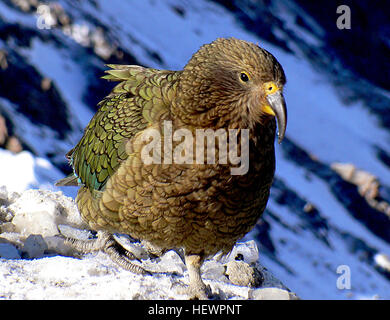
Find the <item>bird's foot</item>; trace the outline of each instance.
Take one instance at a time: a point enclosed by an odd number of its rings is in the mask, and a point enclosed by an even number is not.
[[[212,291],[210,286],[203,283],[203,285],[191,285],[187,288],[186,289],[190,300],[209,300],[212,296]]]
[[[161,257],[169,250],[167,249],[158,247],[147,241],[143,240],[142,239],[141,243],[147,254],[150,259],[156,259]]]
[[[192,254],[194,255],[187,255],[186,253],[185,257],[185,262],[188,270],[189,278],[189,286],[185,290],[185,294],[189,295],[189,299],[207,300],[212,297],[212,292],[210,286],[206,285],[202,280],[201,275],[200,268],[204,260],[202,255]]]
[[[205,285],[202,281],[202,284],[191,284],[187,285],[181,284],[177,291],[178,294],[187,296],[189,300],[208,300],[212,298],[213,298],[213,296],[211,288],[209,285]]]
[[[113,261],[126,270],[130,271],[137,274],[151,275],[151,272],[146,270],[140,266],[132,262],[133,260],[137,260],[141,262],[135,255],[121,246],[115,239],[112,234],[107,232],[99,231],[97,235],[97,239],[85,240],[81,240],[70,238],[65,238],[65,243],[74,249],[79,251],[83,253],[88,253],[98,251],[102,251],[106,253],[111,259]]]

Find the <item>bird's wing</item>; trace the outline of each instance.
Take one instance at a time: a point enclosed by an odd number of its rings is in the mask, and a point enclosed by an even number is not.
[[[108,179],[117,169],[122,161],[129,157],[125,150],[126,142],[153,122],[163,113],[169,112],[169,107],[166,102],[164,94],[177,77],[179,72],[166,71],[127,65],[108,65],[113,70],[108,70],[103,78],[113,81],[121,81],[106,98],[99,103],[99,109],[86,128],[83,137],[75,147],[68,152],[67,156],[74,170],[74,174],[78,179],[78,183],[86,186],[91,190],[103,190]],[[63,179],[62,185],[69,185],[77,181],[73,177]]]

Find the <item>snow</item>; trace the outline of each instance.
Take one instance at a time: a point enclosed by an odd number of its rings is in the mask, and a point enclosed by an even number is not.
[[[64,243],[60,230],[69,234],[85,236],[85,232],[79,229],[87,227],[80,218],[76,205],[71,198],[63,196],[61,192],[54,193],[46,190],[28,190],[17,195],[8,193],[2,188],[0,196],[1,202],[10,204],[2,206],[2,212],[10,212],[13,217],[8,219],[8,231],[0,233],[0,298],[7,299],[187,299],[186,286],[189,280],[186,268],[180,256],[175,251],[169,251],[160,257],[151,259],[142,244],[129,242],[128,238],[124,235],[115,238],[126,248],[130,246],[138,250],[131,250],[142,262],[142,266],[153,273],[152,275],[138,275],[123,269],[112,262],[107,255],[101,252],[85,255],[82,259],[78,259],[78,253]],[[272,299],[276,298],[285,299],[296,298],[284,285],[258,263],[258,250],[254,240],[243,243],[237,243],[230,256],[218,256],[205,262],[202,267],[203,278],[206,284],[211,286],[213,294],[222,299]],[[254,270],[260,270],[263,280],[251,281]],[[248,276],[246,281],[242,273],[237,273],[236,263],[241,267],[237,270],[245,271]],[[280,289],[272,291],[269,296],[264,288]],[[238,255],[243,256],[243,261],[235,261]],[[226,276],[230,276],[230,282]]]
[[[18,124],[15,128],[15,135],[24,138],[26,142],[35,154],[42,154],[51,153],[56,154],[60,151],[63,155],[70,149],[69,144],[58,139],[57,133],[50,128],[45,126],[38,126],[24,115],[17,112],[16,106],[1,97],[0,102],[4,112],[13,122]],[[63,175],[46,159],[39,157],[38,163],[41,165],[35,166],[35,160],[31,160],[30,163],[36,168],[41,168],[40,173],[44,175],[50,175],[54,178],[50,182],[51,185],[55,179],[60,179]],[[12,159],[10,153],[6,158],[7,153],[3,153],[8,162],[7,163],[11,166],[7,168],[4,168],[10,176],[15,175],[15,180],[19,181],[20,180],[31,179],[26,181],[32,181],[30,176],[25,176],[25,172],[22,170],[30,170],[27,160],[23,162],[27,167],[26,169],[22,169],[15,164],[11,165]],[[50,177],[42,177],[43,183],[49,182]],[[38,182],[40,179],[34,179]],[[25,190],[22,187],[20,190]]]
[[[282,1],[277,1],[273,3],[273,10],[278,11],[278,16],[283,22],[283,26],[288,29],[294,32],[294,34],[305,40],[305,42],[315,47],[321,45],[322,41],[316,37],[316,35],[309,32],[305,29],[296,24],[297,16],[304,16],[304,19],[317,34],[318,35],[323,36],[324,32],[311,17],[307,15],[294,4],[288,1],[280,2]],[[280,30],[276,29],[278,26],[273,27],[277,32],[276,34],[280,36],[281,39],[285,39],[291,49],[297,49],[297,53],[299,53],[299,48],[298,48],[289,42],[288,36],[281,32]]]
[[[16,155],[13,154],[9,151],[4,150],[0,150],[1,161],[2,165],[0,167],[1,183],[9,188],[9,190],[16,191],[22,191],[26,189],[37,182],[36,178],[34,174],[34,159],[30,152],[24,151]],[[16,177],[14,168],[21,168],[18,170],[19,174]]]
[[[60,189],[54,186],[55,181],[63,178],[63,174],[46,159],[34,156],[31,152],[25,151],[15,154],[7,150],[0,149],[0,159],[1,163],[0,170],[0,186],[6,186],[9,192],[20,192],[32,188],[42,188],[48,190],[58,190]],[[63,190],[69,196],[75,196],[76,188],[71,187]]]
[[[79,131],[87,125],[86,120],[92,118],[93,114],[91,110],[82,102],[82,94],[86,86],[85,79],[80,70],[69,55],[69,52],[60,49],[49,43],[45,43],[38,39],[35,38],[30,49],[24,51],[24,55],[29,62],[35,65],[41,74],[53,80],[58,89],[67,94],[62,97],[70,108],[70,113],[72,116],[70,119],[74,128]],[[55,80],[60,78],[60,81]]]
[[[75,4],[70,1],[59,1],[70,10],[75,10],[76,23],[89,25],[87,13],[109,28],[111,37],[116,39],[144,65],[174,70],[182,68],[191,56],[202,44],[210,42],[219,37],[236,37],[257,43],[274,54],[284,67],[288,81],[285,90],[288,112],[287,137],[309,152],[322,163],[349,162],[377,176],[382,184],[390,182],[390,170],[379,161],[374,152],[375,145],[389,151],[389,132],[378,126],[378,119],[370,113],[358,101],[346,106],[326,76],[315,71],[310,63],[301,57],[289,54],[259,38],[239,25],[232,14],[223,8],[206,0],[192,1],[98,1],[96,7],[88,1]],[[277,177],[308,202],[314,204],[330,226],[327,246],[302,226],[302,219],[286,207],[271,199],[268,208],[283,222],[272,221],[270,234],[276,249],[275,258],[260,252],[260,262],[300,297],[312,299],[362,299],[375,298],[390,299],[390,282],[371,265],[352,251],[341,234],[346,233],[359,239],[378,252],[374,259],[382,264],[390,254],[390,246],[353,218],[332,193],[327,183],[286,157],[281,146],[276,146]],[[18,252],[9,244],[0,243],[0,253],[9,258],[1,260],[0,267],[4,273],[0,295],[9,298],[75,298],[90,299],[113,298],[137,298],[136,289],[151,298],[171,297],[172,275],[160,275],[157,282],[150,282],[117,268],[102,255],[89,255],[81,260],[62,256],[47,256],[34,260],[17,259]],[[81,134],[83,128],[93,114],[81,99],[87,80],[76,59],[64,49],[60,49],[47,42],[35,39],[31,47],[23,49],[22,53],[41,73],[54,81],[69,109],[73,131],[65,140],[59,141],[51,129],[34,125],[25,117],[16,113],[13,105],[6,101],[0,100],[8,115],[21,125],[15,128],[17,135],[25,137],[36,154],[50,152],[63,155]],[[16,155],[0,149],[0,185],[5,185],[9,191],[20,192],[32,188],[58,191],[52,184],[64,175],[47,160],[26,151]],[[295,24],[296,6],[282,6],[281,17],[291,29],[310,44],[319,45],[320,39]],[[0,3],[1,16],[12,22],[18,21],[31,27],[35,22],[28,15],[19,13]],[[348,265],[351,271],[351,290],[339,290],[336,285],[339,275],[336,271],[339,265]],[[177,6],[186,10],[183,17],[175,13],[171,6]],[[68,195],[75,197],[76,188],[60,188]],[[246,298],[249,291],[235,288],[239,297]],[[150,52],[156,52],[162,59],[162,64],[151,57]],[[323,32],[310,20],[319,37]],[[169,265],[180,269],[184,266],[177,259],[177,266]],[[161,293],[154,288],[161,283]],[[112,285],[112,290],[105,290],[106,285]],[[244,239],[254,237],[253,232]]]
[[[10,9],[7,5],[2,2],[0,2],[0,17],[1,17],[3,21],[8,21],[14,23],[23,23],[23,24],[33,28],[36,24],[36,18],[28,14],[18,11]]]
[[[85,300],[90,299],[118,299],[122,300],[137,299],[187,299],[188,296],[180,292],[188,282],[188,275],[180,275],[185,267],[178,256],[174,261],[171,255],[164,256],[160,261],[148,263],[148,267],[162,271],[154,276],[140,276],[119,268],[115,265],[103,254],[89,255],[80,259],[62,256],[48,257],[31,260],[23,260],[19,259],[9,260],[0,259],[0,271],[2,275],[0,283],[0,298],[13,299],[43,299],[47,300],[56,299],[64,300],[69,299]],[[250,296],[257,297],[256,291],[261,289],[254,290],[246,287],[235,286],[219,280],[206,279],[205,283],[211,285],[214,291],[218,292],[226,298],[246,299]],[[277,288],[281,291],[276,299],[289,299],[288,291]],[[205,263],[205,273],[209,264]],[[173,274],[176,269],[179,275]],[[264,299],[269,296],[259,297]],[[172,269],[173,263],[176,268]]]
[[[0,167],[1,185],[6,185],[8,190],[11,191],[20,192],[30,188],[41,186],[49,186],[55,179],[59,179],[62,177],[62,173],[57,169],[48,161],[46,159],[34,157],[29,151],[23,151],[17,154],[14,154],[7,150],[0,150],[0,156],[2,165]],[[46,179],[41,179],[45,176],[46,174]]]

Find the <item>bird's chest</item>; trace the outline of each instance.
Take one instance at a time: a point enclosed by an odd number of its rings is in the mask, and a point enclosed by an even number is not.
[[[248,168],[240,174],[232,174],[231,165],[227,164],[184,164],[156,165],[150,168],[136,187],[126,188],[127,194],[131,191],[132,197],[126,196],[124,205],[121,210],[121,214],[126,223],[127,231],[135,237],[149,240],[158,245],[165,247],[172,247],[183,246],[191,251],[202,250],[211,254],[222,248],[230,249],[232,244],[247,233],[254,225],[265,208],[267,202],[274,173],[275,162],[273,144],[267,148],[251,143],[247,159],[241,159],[248,162]],[[235,167],[241,167],[239,162]]]
[[[275,167],[275,157],[273,147],[260,149],[256,149],[255,145],[251,144],[247,159],[241,158],[241,162],[235,168],[242,168],[235,171],[243,174],[232,174],[232,167],[228,165],[220,165],[206,166],[203,171],[196,168],[181,175],[181,179],[183,184],[183,190],[188,188],[188,184],[192,187],[190,191],[180,196],[177,204],[184,210],[182,204],[187,203],[189,218],[196,220],[201,220],[205,218],[226,223],[228,220],[235,219],[246,215],[251,216],[260,215],[264,209],[267,202],[271,185],[273,180]],[[242,162],[248,163],[243,166]]]

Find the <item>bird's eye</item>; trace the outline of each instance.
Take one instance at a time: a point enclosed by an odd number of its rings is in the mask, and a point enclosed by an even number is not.
[[[240,77],[241,81],[246,82],[248,82],[250,79],[249,74],[245,72],[241,72]]]

